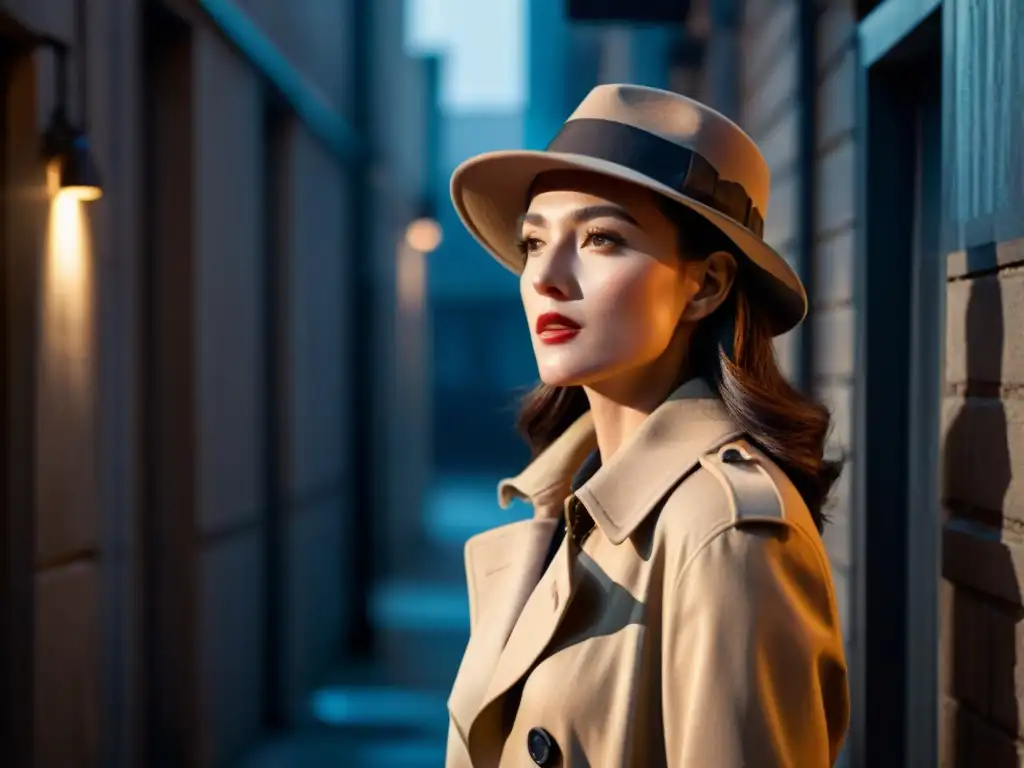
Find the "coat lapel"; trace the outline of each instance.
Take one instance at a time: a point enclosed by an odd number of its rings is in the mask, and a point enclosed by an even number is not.
[[[691,380],[679,388],[645,420],[631,439],[576,492],[576,496],[611,543],[617,545],[625,541],[669,493],[698,463],[701,456],[742,435],[723,405],[703,378]]]
[[[552,639],[571,602],[573,559],[570,529],[550,568],[540,574],[560,514],[564,514],[571,476],[596,444],[589,414],[580,419],[553,446],[518,477],[503,482],[498,491],[502,506],[518,495],[535,504],[535,518],[488,532],[467,543],[467,569],[474,606],[473,631],[448,703],[452,719],[470,754],[480,759],[501,740],[493,732],[500,722],[495,710],[485,717],[481,716],[529,672]],[[704,453],[740,434],[707,384],[697,379],[681,387],[646,420],[636,437],[575,494],[613,545],[623,542],[681,478],[686,475]]]
[[[465,733],[469,754],[478,757],[502,741],[494,738],[492,727],[501,720],[497,717],[480,717],[488,708],[504,696],[512,686],[525,676],[551,640],[570,603],[572,583],[572,554],[568,542],[572,531],[567,531],[566,538],[549,567],[536,583],[513,627],[493,669],[484,694]]]
[[[516,496],[529,502],[534,508],[534,519],[511,524],[479,535],[468,542],[466,548],[466,568],[474,614],[471,637],[458,672],[448,703],[452,721],[466,744],[476,715],[496,696],[494,692],[507,688],[515,669],[522,666],[522,659],[541,653],[542,645],[533,652],[523,637],[516,638],[510,650],[506,648],[515,626],[536,621],[543,612],[542,607],[531,594],[543,593],[551,598],[553,585],[537,586],[570,486],[571,478],[587,455],[597,447],[591,417],[589,413],[582,416],[516,477],[499,483],[499,504],[506,508]],[[556,558],[556,564],[547,573],[564,573],[556,582],[561,601],[568,596],[568,564]]]
[[[483,701],[499,659],[513,629],[538,581],[557,523],[555,518],[526,520],[489,531],[469,541],[466,549],[467,571],[475,612],[473,630],[448,701],[450,715],[463,740],[467,742],[471,724]]]
[[[481,709],[505,692],[526,673],[540,655],[552,636],[569,603],[571,583],[571,566],[570,547],[563,543],[556,554],[551,565],[536,583],[511,632],[492,675]]]

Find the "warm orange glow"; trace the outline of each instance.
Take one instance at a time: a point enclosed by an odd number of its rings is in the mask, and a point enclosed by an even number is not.
[[[420,218],[411,222],[406,229],[405,238],[409,247],[421,253],[429,253],[435,250],[441,243],[443,234],[439,223],[431,218]]]
[[[60,196],[66,196],[81,202],[91,202],[102,198],[102,191],[99,187],[89,186],[67,186],[61,188],[59,192]]]
[[[61,168],[59,160],[54,159],[48,162],[46,168],[46,186],[49,197],[52,199],[56,197],[60,191],[60,174]]]
[[[37,356],[36,455],[36,486],[38,507],[67,518],[81,513],[83,491],[88,497],[95,476],[96,350],[95,337],[94,270],[90,228],[82,206],[73,196],[58,195],[50,201],[49,222],[41,272],[40,291],[39,351]]]
[[[398,248],[397,277],[397,290],[399,302],[402,308],[411,311],[419,311],[424,304],[426,288],[426,262],[424,251],[410,247],[407,242]]]
[[[59,194],[51,203],[45,267],[43,273],[41,331],[41,402],[65,400],[67,407],[88,407],[82,399],[88,394],[93,352],[93,295],[91,239],[87,220],[80,202],[72,196]]]

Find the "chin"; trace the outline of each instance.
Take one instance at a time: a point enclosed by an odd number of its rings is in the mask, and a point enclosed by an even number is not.
[[[538,365],[540,380],[546,385],[556,387],[586,386],[599,381],[606,376],[610,366],[602,364],[598,365],[591,365],[581,364],[567,365],[565,360],[558,364]]]

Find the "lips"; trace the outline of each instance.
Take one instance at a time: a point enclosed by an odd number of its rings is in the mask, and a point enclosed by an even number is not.
[[[545,343],[552,344],[564,343],[575,337],[581,331],[581,326],[570,318],[559,313],[549,312],[538,316],[536,324],[536,332],[540,340]]]

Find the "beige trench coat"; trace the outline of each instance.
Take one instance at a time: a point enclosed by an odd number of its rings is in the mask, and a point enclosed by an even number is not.
[[[584,416],[519,476],[498,486],[503,506],[518,495],[532,502],[536,516],[477,535],[465,546],[472,633],[451,693],[447,768],[486,768],[543,765],[602,768],[824,767],[834,763],[848,727],[849,706],[845,659],[829,563],[805,503],[783,473],[740,434],[706,384],[691,381],[646,419],[636,436],[572,495],[571,477],[596,444],[590,417]],[[567,533],[549,568],[540,573],[560,515],[567,515]],[[585,513],[596,523],[583,538],[573,527]],[[509,690],[522,691],[518,709],[506,707]]]

